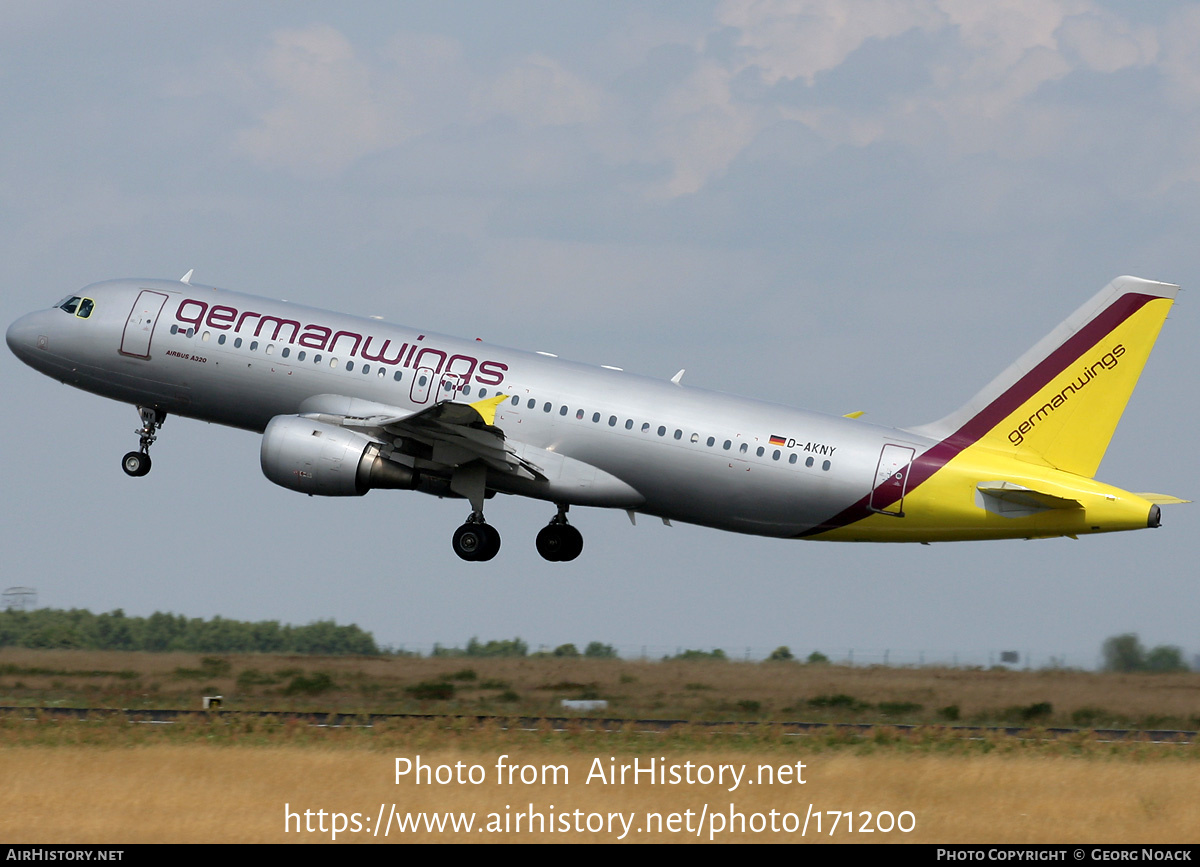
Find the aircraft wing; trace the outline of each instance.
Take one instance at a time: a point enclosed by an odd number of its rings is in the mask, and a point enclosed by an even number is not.
[[[359,431],[380,441],[391,443],[398,452],[451,469],[478,460],[496,471],[532,480],[545,480],[542,468],[518,454],[506,441],[504,432],[494,424],[496,409],[509,396],[499,395],[469,404],[445,400],[412,413],[393,407],[338,395],[319,395],[305,401],[301,407],[302,413],[321,416],[321,420]]]

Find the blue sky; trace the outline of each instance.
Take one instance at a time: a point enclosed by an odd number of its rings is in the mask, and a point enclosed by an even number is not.
[[[177,277],[193,267],[198,281],[621,367],[665,378],[686,367],[688,383],[901,426],[932,421],[960,404],[1115,275],[1128,273],[1185,286],[1098,476],[1127,489],[1200,494],[1188,433],[1196,429],[1195,227],[1200,224],[1200,8],[1194,4],[1023,0],[974,5],[932,0],[834,2],[767,0],[743,3],[0,3],[0,269],[5,323],[93,281],[121,276]],[[550,515],[545,505],[502,498],[488,506],[505,546],[488,567],[458,562],[448,544],[463,504],[412,494],[377,491],[354,503],[300,498],[261,477],[255,436],[173,417],[162,431],[150,477],[127,480],[117,463],[134,444],[135,410],[54,384],[5,353],[0,361],[10,408],[4,415],[6,584],[35,585],[43,605],[303,622],[330,617],[371,629],[382,643],[417,646],[520,635],[533,645],[604,640],[627,650],[707,646],[767,653],[772,647],[974,658],[1008,648],[1091,666],[1105,637],[1125,631],[1196,654],[1195,506],[1169,509],[1162,530],[1090,539],[900,547],[841,546],[750,538],[585,509],[571,515],[587,539],[582,559],[566,565],[541,562],[531,540]]]

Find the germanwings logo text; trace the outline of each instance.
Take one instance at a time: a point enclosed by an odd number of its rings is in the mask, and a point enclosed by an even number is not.
[[[345,330],[335,331],[327,326],[248,311],[242,311],[227,305],[211,305],[195,299],[184,299],[175,312],[175,319],[198,330],[202,327],[254,336],[329,353],[341,352],[347,356],[410,369],[430,369],[437,375],[445,373],[460,376],[462,384],[470,384],[473,380],[485,385],[500,386],[508,367],[505,363],[489,360],[481,360],[467,354],[453,354],[423,342],[425,335],[418,335],[413,341],[393,344],[392,340]]]
[[[1075,378],[1008,434],[1008,438],[1013,445],[1021,445],[1026,435],[1034,429],[1038,423],[1046,419],[1058,408],[1068,401],[1069,396],[1080,391],[1093,381],[1101,372],[1115,368],[1119,364],[1118,360],[1126,351],[1122,344],[1117,344],[1098,360],[1083,368]]]

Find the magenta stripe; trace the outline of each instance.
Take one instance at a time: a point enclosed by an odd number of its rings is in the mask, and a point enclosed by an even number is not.
[[[976,442],[1082,356],[1089,349],[1135,314],[1146,304],[1161,297],[1127,292],[1052,352],[1029,372],[953,433],[915,459],[910,471],[906,495],[932,476],[951,459]],[[824,522],[798,534],[797,538],[815,535],[849,525],[876,512],[869,506],[871,494],[869,493],[857,502]],[[898,496],[887,502],[878,504],[878,508],[886,508],[895,503]]]

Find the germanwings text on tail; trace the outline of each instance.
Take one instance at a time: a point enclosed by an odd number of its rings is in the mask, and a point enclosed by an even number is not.
[[[1095,474],[1179,288],[1128,276],[1114,280],[958,410],[926,426],[898,429],[766,403],[683,386],[681,371],[669,382],[452,337],[194,284],[190,272],[180,281],[122,279],[90,285],[49,309],[29,314],[9,326],[6,343],[28,365],[60,381],[138,407],[141,447],[122,458],[124,472],[136,478],[150,471],[149,450],[169,413],[259,431],[262,471],[272,482],[308,495],[358,496],[374,488],[408,489],[469,502],[469,517],[453,534],[453,550],[465,561],[489,561],[500,550],[500,534],[484,517],[486,501],[498,493],[538,498],[553,506],[553,516],[536,537],[537,552],[550,561],[572,561],[582,552],[583,536],[567,518],[570,506],[597,506],[750,534],[819,540],[916,542],[1066,536],[1160,526],[1160,504],[1186,502],[1173,496],[1123,491],[1094,480]]]

